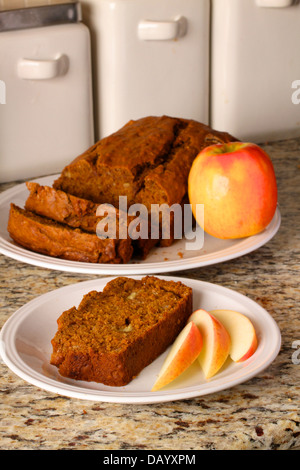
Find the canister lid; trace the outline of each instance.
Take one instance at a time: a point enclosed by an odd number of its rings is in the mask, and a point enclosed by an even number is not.
[[[81,4],[79,2],[69,3],[61,3],[57,4],[36,6],[35,7],[21,8],[0,11],[0,32],[39,27],[61,24],[72,23],[76,23],[82,20]]]

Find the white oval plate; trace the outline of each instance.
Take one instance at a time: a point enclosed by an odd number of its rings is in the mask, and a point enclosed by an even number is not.
[[[70,272],[94,274],[119,275],[164,273],[201,267],[226,261],[245,255],[261,247],[274,237],[280,227],[281,217],[278,207],[272,221],[266,229],[258,235],[238,240],[221,240],[205,234],[204,239],[204,247],[200,250],[186,250],[186,238],[175,241],[172,246],[165,248],[161,247],[155,248],[151,251],[146,260],[134,260],[127,264],[99,264],[70,261],[51,257],[30,251],[14,243],[7,232],[7,225],[10,205],[11,201],[23,208],[29,193],[24,182],[0,194],[0,253],[22,262],[40,267]],[[52,186],[53,182],[59,175],[40,178],[36,180],[39,184]]]
[[[220,309],[232,309],[247,315],[254,324],[258,337],[258,349],[248,360],[240,364],[234,363],[229,359],[220,371],[210,380],[206,381],[196,361],[189,369],[167,387],[157,392],[150,392],[168,350],[142,371],[131,383],[123,387],[111,387],[92,382],[78,381],[62,377],[55,366],[50,365],[50,358],[52,351],[51,340],[57,330],[57,319],[64,310],[79,304],[83,295],[94,289],[101,291],[111,278],[88,281],[61,288],[36,298],[16,311],[7,321],[1,330],[0,341],[0,352],[4,362],[14,373],[26,381],[45,390],[69,397],[97,401],[121,403],[157,403],[190,398],[208,394],[229,388],[248,380],[261,372],[275,359],[280,349],[281,337],[278,326],[266,310],[242,294],[220,286],[192,279],[158,276],[167,280],[181,281],[193,289],[193,309],[203,308],[207,310]],[[142,276],[132,276],[138,280]]]

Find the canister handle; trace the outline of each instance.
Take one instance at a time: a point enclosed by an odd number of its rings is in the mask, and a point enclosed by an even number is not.
[[[142,40],[172,40],[176,39],[185,35],[187,27],[187,22],[186,18],[182,16],[178,16],[172,20],[167,21],[145,20],[141,20],[138,25],[138,38]]]
[[[260,7],[278,8],[282,8],[291,6],[294,4],[294,0],[256,0],[256,4]]]
[[[62,55],[54,59],[47,60],[33,59],[21,59],[18,63],[17,70],[19,78],[23,79],[34,80],[39,80],[52,79],[66,73],[68,65],[68,60],[66,56]]]

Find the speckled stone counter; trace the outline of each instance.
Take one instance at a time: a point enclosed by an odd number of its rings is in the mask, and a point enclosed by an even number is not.
[[[40,389],[27,383],[12,372],[1,361],[0,366],[1,395],[0,450],[54,450],[65,449],[88,450],[178,450],[233,449],[293,449],[300,446],[300,356],[295,348],[300,340],[300,164],[300,139],[263,145],[272,157],[277,177],[282,224],[277,236],[266,245],[252,253],[231,261],[208,267],[175,273],[181,276],[215,283],[238,291],[253,299],[269,311],[278,324],[282,334],[282,346],[279,355],[267,369],[251,380],[228,390],[194,399],[149,405],[128,405],[86,401],[64,397]],[[86,280],[93,279],[92,275],[73,274],[34,267],[0,255],[1,297],[0,327],[20,307],[35,297],[60,287]],[[1,184],[2,191],[17,183]]]

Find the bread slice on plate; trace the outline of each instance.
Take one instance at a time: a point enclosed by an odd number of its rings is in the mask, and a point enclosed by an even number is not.
[[[36,252],[50,256],[69,260],[94,263],[126,263],[131,259],[133,250],[130,238],[120,240],[116,239],[101,239],[95,234],[89,233],[77,228],[73,228],[16,206],[15,204],[11,204],[7,229],[12,239],[21,246],[30,250]]]
[[[192,289],[179,282],[162,280],[153,276],[146,276],[140,280],[124,277],[118,277],[107,283],[102,292],[92,291],[85,295],[77,308],[73,307],[61,314],[57,320],[58,329],[52,341],[53,351],[51,358],[51,364],[57,366],[61,375],[72,379],[96,382],[111,386],[122,386],[127,384],[162,353],[175,339],[184,326],[192,311]]]

